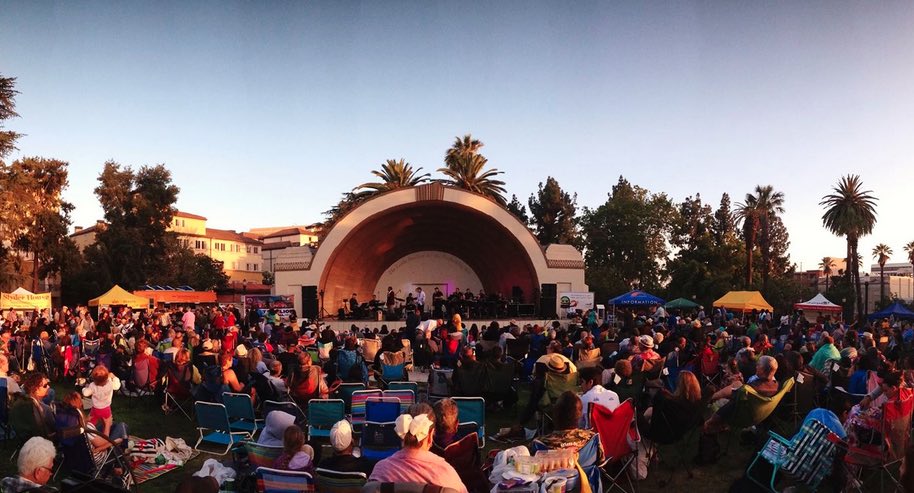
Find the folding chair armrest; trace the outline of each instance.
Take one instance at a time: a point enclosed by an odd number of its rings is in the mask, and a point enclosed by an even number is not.
[[[784,445],[790,445],[791,442],[792,441],[778,434],[773,431],[769,430],[768,433],[770,438]]]

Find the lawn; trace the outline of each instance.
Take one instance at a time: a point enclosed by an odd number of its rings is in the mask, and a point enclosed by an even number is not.
[[[714,466],[693,467],[694,478],[688,479],[684,470],[677,470],[669,484],[662,488],[658,483],[669,475],[670,466],[663,464],[652,466],[651,475],[637,485],[639,491],[647,492],[699,490],[703,493],[727,491],[732,483],[741,476],[753,454],[752,450],[740,446],[734,441],[726,455]],[[163,439],[167,436],[183,438],[191,447],[195,442],[196,432],[194,425],[179,412],[165,417],[154,398],[130,398],[119,395],[114,399],[113,410],[116,420],[126,422],[132,435],[144,438],[158,437]],[[179,481],[199,470],[206,459],[219,456],[203,453],[182,468],[140,485],[140,491],[158,493],[171,492]],[[489,435],[495,433],[499,428],[509,426],[515,421],[516,412],[509,410],[488,414],[486,427]],[[0,474],[7,476],[15,473],[15,464],[8,460],[16,441],[10,440],[0,445],[0,456],[5,458],[0,464]],[[678,464],[678,453],[674,447],[662,447],[659,452],[665,463]],[[71,386],[54,384],[57,395],[62,396]],[[487,440],[486,451],[506,446]],[[693,439],[689,447],[690,460],[697,448],[697,439]],[[528,392],[521,390],[521,405],[526,400]],[[230,455],[224,459],[230,463]]]

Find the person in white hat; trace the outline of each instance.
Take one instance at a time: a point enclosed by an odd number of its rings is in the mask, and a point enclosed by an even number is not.
[[[319,464],[319,468],[342,472],[361,472],[370,475],[373,468],[371,462],[364,458],[353,456],[354,443],[351,424],[345,419],[334,424],[331,430],[329,439],[333,450],[333,455],[322,460]]]
[[[650,335],[640,335],[637,340],[639,351],[635,356],[633,360],[633,366],[636,368],[642,368],[645,361],[659,361],[661,358],[659,354],[654,351],[655,341]]]

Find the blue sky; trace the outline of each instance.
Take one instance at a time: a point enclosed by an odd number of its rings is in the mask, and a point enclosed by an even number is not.
[[[509,191],[525,199],[549,174],[578,196],[578,205],[599,206],[618,176],[678,200],[698,192],[715,206],[725,191],[737,202],[757,184],[771,184],[785,193],[792,259],[808,270],[826,255],[843,257],[844,241],[822,230],[818,202],[843,173],[858,173],[880,199],[878,228],[859,245],[869,266],[872,246],[883,241],[896,251],[891,261],[905,262],[902,246],[913,239],[911,195],[914,170],[914,3],[772,2],[645,3],[609,2],[273,2],[269,3],[197,2],[0,2],[0,74],[18,77],[18,118],[7,126],[28,135],[19,142],[20,153],[68,160],[71,176],[67,198],[76,205],[73,224],[87,226],[102,215],[91,189],[106,159],[130,165],[165,163],[181,189],[179,208],[207,216],[211,227],[235,229],[319,221],[344,191],[371,179],[370,171],[388,158],[403,158],[434,173],[455,136],[469,132],[483,141],[490,163],[504,172]]]

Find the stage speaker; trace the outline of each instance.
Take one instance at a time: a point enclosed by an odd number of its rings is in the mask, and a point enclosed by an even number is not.
[[[557,284],[541,284],[540,295],[540,314],[542,318],[557,318],[556,308],[557,298]]]
[[[302,287],[302,317],[310,320],[314,320],[318,319],[319,309],[318,290],[316,286],[311,285]]]
[[[512,286],[511,293],[511,299],[517,303],[523,303],[523,291],[520,286]]]

